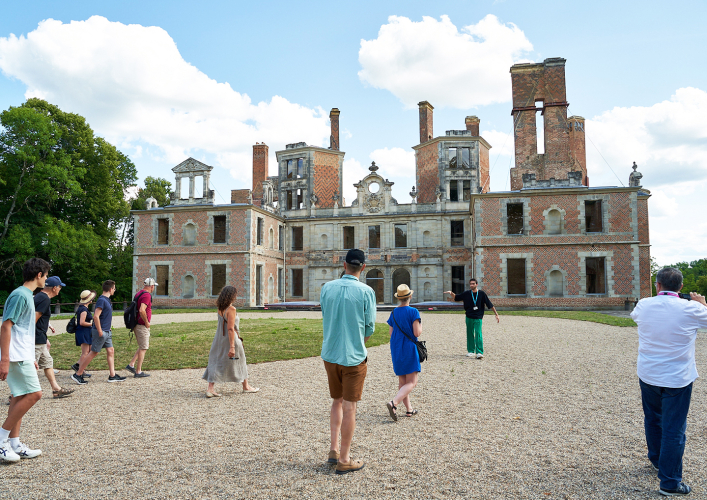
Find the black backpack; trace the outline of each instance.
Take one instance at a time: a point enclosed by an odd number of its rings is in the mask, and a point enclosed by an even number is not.
[[[136,295],[134,299],[127,308],[124,313],[124,322],[126,328],[132,331],[138,324],[138,311],[137,302],[142,293],[148,293],[143,290]]]

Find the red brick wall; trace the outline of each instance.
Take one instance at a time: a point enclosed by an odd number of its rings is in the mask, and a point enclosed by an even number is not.
[[[436,202],[436,198],[435,189],[440,185],[438,161],[438,143],[434,142],[426,145],[416,150],[416,181],[418,192],[417,203],[432,203]]]
[[[318,198],[317,206],[323,208],[331,208],[335,205],[333,198],[335,194],[339,196],[338,205],[342,205],[341,197],[342,193],[339,192],[340,182],[339,155],[320,151],[314,151],[314,193]]]
[[[251,190],[245,189],[241,189],[237,190],[231,190],[231,204],[242,203],[249,203],[249,195],[251,194]],[[261,195],[262,197],[262,192]]]
[[[569,117],[570,152],[577,169],[581,170],[583,173],[583,184],[588,186],[587,168],[586,159],[585,128],[585,122],[584,118],[577,116]]]
[[[609,218],[610,229],[612,233],[617,232],[632,233],[632,228],[631,224],[632,220],[631,197],[632,193],[626,192],[620,192],[618,193],[612,193],[609,202],[608,212]],[[631,237],[625,239],[633,239],[632,235]]]
[[[479,118],[475,116],[468,116],[465,119],[466,130],[471,131],[472,136],[477,137],[479,136],[480,122]]]
[[[427,142],[434,137],[433,132],[433,107],[428,101],[423,101],[418,103],[419,109],[419,118],[420,140],[420,144]]]
[[[337,108],[333,108],[330,113],[331,134],[330,141],[330,148],[333,150],[340,150],[339,133],[339,120],[340,112]]]
[[[490,170],[489,149],[483,144],[479,141],[479,155],[480,179],[480,184],[484,193],[490,191]],[[476,135],[478,135],[478,126],[477,128]]]
[[[253,199],[254,204],[260,206],[263,194],[262,182],[267,180],[269,172],[268,171],[268,145],[264,144],[257,144],[253,146],[253,163],[252,167],[253,171],[252,187]]]
[[[639,255],[639,263],[641,279],[641,298],[652,296],[651,275],[651,265],[649,231],[648,204],[648,198],[640,198],[637,200],[638,222],[638,236],[641,245]]]

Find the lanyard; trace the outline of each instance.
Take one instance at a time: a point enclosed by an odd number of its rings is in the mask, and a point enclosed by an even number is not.
[[[471,292],[472,299],[475,306],[476,306],[479,292],[477,290],[476,295],[476,297],[475,297],[473,292]]]
[[[679,295],[677,292],[669,291],[662,291],[657,294],[659,295],[667,295],[675,297],[679,297]]]

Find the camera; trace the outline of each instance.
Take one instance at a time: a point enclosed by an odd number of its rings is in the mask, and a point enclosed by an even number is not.
[[[679,298],[687,300],[692,300],[690,294],[688,293],[678,293]]]

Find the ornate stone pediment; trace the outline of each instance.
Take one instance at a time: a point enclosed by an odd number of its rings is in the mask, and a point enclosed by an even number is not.
[[[384,206],[384,201],[380,195],[375,194],[371,194],[366,197],[363,206],[368,212],[376,213],[382,210]]]
[[[175,173],[202,172],[209,172],[214,168],[190,157],[186,160],[171,169]]]

